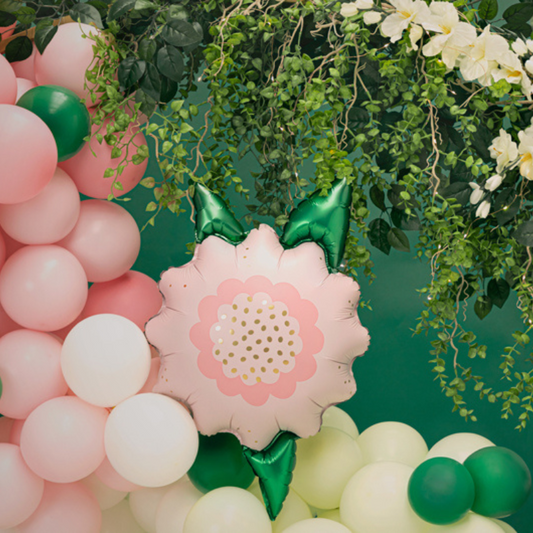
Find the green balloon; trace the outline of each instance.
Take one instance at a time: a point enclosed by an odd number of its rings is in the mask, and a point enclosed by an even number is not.
[[[408,497],[412,508],[418,516],[427,522],[438,525],[445,525],[454,523],[462,519],[470,510],[474,502],[475,493],[473,480],[467,469],[460,463],[450,458],[442,457],[435,457],[420,464],[415,470],[411,476],[408,487]]]
[[[254,473],[243,453],[241,444],[234,435],[227,433],[220,433],[210,437],[199,434],[199,450],[195,461],[188,473],[189,478],[196,488],[205,493],[221,487],[230,486],[246,489],[251,485],[255,477]]]
[[[528,467],[522,458],[512,450],[501,447],[487,447],[477,451],[467,458],[464,465],[470,473],[474,481],[476,494],[472,510],[481,515],[493,518],[503,518],[517,512],[527,500],[531,490],[531,474]]]
[[[90,134],[90,116],[86,107],[75,93],[63,87],[52,85],[42,85],[29,90],[17,101],[17,105],[31,111],[42,119],[51,130],[57,145],[59,161],[64,161],[72,157],[81,150],[85,142],[84,138]]]

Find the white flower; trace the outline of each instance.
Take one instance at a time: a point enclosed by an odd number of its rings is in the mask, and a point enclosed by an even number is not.
[[[411,44],[411,48],[414,50],[418,50],[418,47],[417,42],[419,41],[423,34],[423,28],[420,26],[415,24],[411,24],[411,26],[409,34]]]
[[[431,18],[422,24],[425,29],[440,34],[433,37],[423,48],[423,55],[430,57],[435,56],[442,52],[442,59],[447,68],[453,69],[458,58],[463,53],[463,48],[472,44],[476,38],[476,30],[471,24],[464,22],[459,22],[459,15],[457,10],[451,3],[445,2],[433,2],[430,6]]]
[[[355,7],[358,9],[363,10],[371,9],[375,6],[373,0],[357,0],[355,3]]]
[[[489,86],[492,82],[492,74],[498,67],[497,61],[508,48],[508,43],[503,37],[496,35],[490,33],[490,26],[487,26],[482,33],[477,37],[473,43],[464,49],[464,55],[460,60],[460,67],[461,73],[465,81],[472,81],[477,79],[483,86]]]
[[[520,174],[529,180],[533,180],[533,136],[528,135],[523,131],[518,133],[520,144],[518,148],[518,151],[521,156],[519,162]]]
[[[477,204],[482,198],[484,196],[484,192],[477,183],[473,182],[468,183],[473,190],[470,196],[470,203],[473,205]]]
[[[476,211],[476,217],[485,218],[489,215],[491,206],[490,201],[484,200],[478,207]]]
[[[351,3],[346,3],[341,6],[340,14],[344,17],[350,17],[355,15],[358,13],[358,9],[356,6],[356,2],[349,2]]]
[[[528,73],[533,75],[533,56],[526,61],[526,62],[524,66]]]
[[[518,156],[518,148],[516,144],[512,139],[511,135],[502,128],[500,131],[500,136],[495,138],[489,148],[489,151],[492,158],[497,160],[497,172],[501,172],[505,168],[515,161]]]
[[[381,19],[381,13],[373,11],[368,11],[364,13],[363,17],[364,23],[368,25],[373,24],[377,24]]]
[[[529,39],[526,40],[526,45],[529,51],[533,53],[533,40]]]
[[[388,0],[397,10],[397,12],[387,16],[381,26],[381,30],[384,36],[390,37],[392,43],[399,40],[406,29],[413,23],[421,23],[430,18],[430,12],[426,3],[421,0]]]
[[[531,81],[524,70],[521,62],[518,56],[513,52],[509,50],[503,54],[498,60],[500,68],[494,71],[493,74],[494,80],[497,81],[504,79],[511,84],[521,84],[523,93],[527,96],[531,96]]]
[[[493,191],[497,189],[501,184],[503,180],[503,176],[496,174],[492,176],[485,182],[484,188],[489,191]]]
[[[515,53],[519,56],[522,56],[528,53],[528,47],[526,43],[520,38],[517,38],[512,44],[512,48]]]

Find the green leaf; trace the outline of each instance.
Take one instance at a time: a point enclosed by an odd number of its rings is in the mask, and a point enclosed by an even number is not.
[[[174,46],[168,45],[160,49],[157,54],[157,67],[162,74],[174,82],[180,82],[182,78],[184,69],[184,63],[182,55]]]
[[[409,240],[407,236],[401,229],[395,227],[390,229],[387,235],[387,239],[390,245],[394,248],[399,251],[408,252],[410,251],[410,245]]]
[[[134,8],[136,0],[117,0],[111,4],[107,18],[108,22],[115,20],[121,17]]]
[[[26,6],[22,6],[21,8],[17,10],[15,14],[17,19],[20,24],[25,24],[29,25],[33,23],[36,17],[36,13],[35,9]]]
[[[25,36],[21,36],[8,43],[5,50],[5,55],[6,59],[10,62],[22,61],[30,57],[33,50],[33,46],[31,40]]]
[[[124,59],[120,64],[117,71],[118,80],[121,87],[126,90],[136,84],[144,75],[146,71],[146,62],[138,59],[133,56],[131,56]]]
[[[510,287],[505,279],[500,279],[494,278],[490,280],[487,289],[487,294],[491,300],[493,304],[500,308],[502,308],[509,296],[510,292]]]
[[[385,195],[383,191],[375,184],[370,190],[370,198],[374,205],[380,209],[380,210],[384,211],[386,210],[385,199]]]
[[[477,126],[477,130],[476,134],[472,138],[472,144],[475,149],[481,158],[486,161],[491,161],[490,153],[488,147],[492,144],[493,136],[490,130],[482,123]]]
[[[491,299],[487,296],[479,296],[474,305],[474,310],[477,316],[482,320],[489,314],[491,310],[493,305]]]
[[[161,86],[161,77],[157,69],[154,65],[150,63],[146,63],[146,72],[143,78],[141,79],[140,86],[142,90],[157,102],[160,100]]]
[[[157,4],[154,3],[149,0],[136,0],[134,7],[134,9],[139,11],[147,9],[153,9],[157,8]]]
[[[508,29],[518,28],[522,26],[530,20],[533,16],[533,3],[519,3],[511,6],[504,11],[503,17],[507,22]]]
[[[396,227],[405,231],[419,231],[421,228],[421,224],[419,216],[417,212],[412,210],[409,216],[405,211],[393,207],[391,211],[391,218],[393,223]]]
[[[519,226],[513,231],[511,235],[518,243],[529,247],[533,245],[533,221],[529,221],[525,222]]]
[[[152,116],[157,106],[157,102],[150,96],[140,89],[135,92],[135,99],[136,103],[140,103],[141,105],[139,111],[148,117]]]
[[[0,11],[0,28],[4,28],[11,25],[16,22],[17,22],[17,16],[11,13],[9,13],[5,11]]]
[[[38,24],[36,29],[34,42],[40,54],[43,54],[46,48],[58,30],[58,26],[53,26],[51,20],[46,20]]]
[[[472,190],[467,182],[458,181],[451,184],[440,191],[440,195],[444,198],[455,198],[463,207],[468,203]]]
[[[165,103],[172,101],[175,97],[178,89],[178,85],[176,81],[171,80],[165,76],[161,76],[160,102]]]
[[[508,188],[501,191],[495,198],[493,206],[493,212],[499,225],[503,225],[512,220],[518,212],[519,206],[519,198],[513,188]]]
[[[77,4],[73,6],[70,10],[69,14],[75,22],[80,22],[86,24],[94,24],[98,28],[102,29],[103,27],[102,20],[100,14],[96,8],[92,6],[85,3],[86,4]]]
[[[137,52],[140,59],[146,61],[150,61],[155,54],[157,49],[156,41],[148,38],[144,38],[139,44],[138,50]]]
[[[185,46],[189,46],[201,42],[203,38],[203,34],[201,31],[201,27],[193,25],[184,20],[177,19],[173,19],[164,26],[161,33],[161,38],[169,44],[182,47]]]
[[[498,0],[482,0],[478,8],[478,14],[482,20],[488,21],[492,20],[497,15],[498,11]]]
[[[376,219],[371,221],[369,225],[369,230],[370,230],[368,235],[371,245],[377,248],[381,251],[389,256],[391,245],[388,240],[388,234],[391,228],[389,224],[385,220],[381,219]]]

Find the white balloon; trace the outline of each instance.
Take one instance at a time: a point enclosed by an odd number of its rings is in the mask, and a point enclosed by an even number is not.
[[[196,427],[189,413],[181,404],[166,396],[154,393],[145,393],[128,398],[112,410],[107,421],[105,431],[105,447],[107,456],[114,469],[128,481],[146,487],[159,487],[171,484],[183,476],[193,464],[198,450],[198,435]]]
[[[106,485],[93,473],[89,476],[81,480],[81,481],[94,495],[98,501],[101,510],[106,510],[112,508],[125,498],[128,493],[126,492],[114,490]]]
[[[66,337],[61,351],[61,366],[67,384],[77,396],[89,403],[102,407],[112,407],[137,393],[143,386],[150,372],[151,358],[150,348],[140,328],[131,321],[121,316],[110,314],[100,314],[89,317],[77,324]]]
[[[308,505],[305,502],[294,490],[289,489],[289,492],[285,500],[281,511],[272,524],[272,529],[273,533],[282,533],[287,528],[293,524],[313,517]],[[251,492],[262,504],[265,504],[257,478],[252,485],[247,490]]]
[[[293,480],[291,486],[307,503],[321,509],[333,509],[338,508],[343,490],[349,480],[363,465],[362,453],[357,443],[345,433],[337,429],[325,427],[315,436],[297,441],[296,466],[293,473]]]
[[[335,406],[332,406],[323,413],[322,424],[322,428],[327,427],[332,427],[345,432],[354,439],[358,439],[359,432],[355,423],[348,413]]]
[[[171,486],[162,499],[157,509],[156,516],[156,533],[183,533],[183,529],[186,517],[192,507],[203,495],[191,482],[188,476],[185,476]]]
[[[406,464],[388,462],[377,462],[364,467],[353,476],[348,483],[342,496],[340,507],[341,522],[354,532],[361,533],[426,533],[429,525],[418,517],[411,508],[408,499],[407,489],[410,477],[414,469]]]
[[[127,500],[123,500],[115,506],[102,512],[102,524],[100,533],[145,533],[141,526],[136,521],[132,514]]]
[[[395,462],[405,464],[414,468],[424,461],[428,451],[427,446],[422,436],[413,428],[405,424],[397,422],[382,422],[374,425],[365,430],[359,437],[357,441],[362,451],[365,464],[369,464],[381,461]]]
[[[511,526],[502,520],[492,519],[492,521],[496,524],[502,529],[504,533],[517,533],[515,529]]]
[[[317,517],[321,518],[325,518],[331,520],[341,523],[340,513],[340,509],[332,509],[334,510],[319,511],[317,515]]]
[[[130,494],[129,501],[131,511],[135,519],[147,533],[156,533],[156,514],[159,505],[165,495],[173,485],[154,488],[144,488]]]
[[[472,433],[457,433],[448,436],[437,442],[429,451],[425,460],[435,457],[446,457],[454,459],[459,462],[462,463],[473,453],[483,448],[494,446],[492,442],[486,438],[480,435]]]
[[[351,533],[347,527],[337,522],[323,518],[314,518],[302,521],[301,521],[284,530],[283,533]]]
[[[445,526],[432,526],[428,532],[429,533],[501,533],[503,532],[502,528],[490,519],[470,512],[464,519],[457,523]]]
[[[234,487],[223,487],[209,492],[199,499],[189,512],[184,525],[183,533],[271,533],[272,529],[270,520],[264,507],[255,496],[246,490]]]

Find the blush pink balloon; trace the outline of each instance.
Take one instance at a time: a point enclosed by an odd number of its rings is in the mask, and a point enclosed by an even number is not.
[[[89,90],[85,88],[85,73],[93,62],[94,56],[93,47],[94,41],[84,35],[97,35],[101,32],[88,24],[80,24],[76,22],[61,25],[42,55],[38,51],[35,57],[35,77],[38,85],[58,85],[71,90],[84,99],[89,95]]]
[[[17,85],[17,94],[16,99],[17,103],[18,101],[23,94],[24,94],[29,90],[37,86],[34,81],[25,78],[21,78],[17,77],[16,79]]]
[[[18,78],[24,78],[36,83],[35,77],[34,66],[34,61],[37,49],[34,43],[32,54],[26,60],[10,63],[15,73]]]
[[[66,326],[78,316],[86,303],[87,295],[87,279],[82,266],[73,254],[63,248],[53,245],[42,245],[40,246],[27,246],[14,253],[6,262],[0,274],[0,303],[10,317],[25,328],[43,331],[53,331]]]
[[[37,195],[49,183],[53,176],[56,168],[58,155],[57,148],[52,132],[37,115],[21,107],[0,103],[0,166],[0,203],[9,204],[24,202]],[[2,62],[6,60],[0,55],[0,102],[2,102],[1,88],[5,83],[3,79]],[[14,98],[16,98],[16,77]]]
[[[79,194],[75,185],[68,175],[62,169],[57,168],[52,179],[38,195],[28,201],[11,205],[0,205],[0,224],[5,232],[14,239],[19,242],[27,244],[50,244],[62,239],[73,229],[78,219],[80,210],[80,203]]]
[[[9,37],[13,34],[16,24],[16,22],[8,26],[6,26],[0,27],[0,33],[2,37],[2,39],[5,39]]]
[[[4,310],[0,304],[0,337],[1,337],[10,332],[21,328],[22,327],[11,319]]]
[[[7,334],[0,339],[0,376],[3,386],[3,391],[0,397],[0,413],[15,419],[26,419],[34,409],[46,401],[66,394],[68,387],[61,370],[60,359],[62,346],[60,342],[49,335],[41,332],[21,329]]]
[[[20,439],[23,426],[25,422],[25,420],[21,420],[19,419],[14,421],[12,425],[9,439],[9,443],[14,444],[18,446],[20,446]]]
[[[0,417],[0,443],[10,443],[10,437],[11,433],[15,420],[7,417]]]
[[[24,244],[14,240],[0,228],[0,234],[3,239],[5,244],[6,254],[6,259],[10,257],[14,253],[21,248],[24,247]]]
[[[5,104],[14,105],[17,98],[17,85],[15,72],[6,58],[2,55],[0,55],[0,104]]]
[[[113,467],[106,456],[104,460],[94,473],[98,479],[107,486],[115,490],[127,492],[130,492],[141,489],[142,487],[131,482],[122,477]]]
[[[3,266],[5,262],[7,255],[6,245],[5,240],[2,234],[0,232],[0,271]]]
[[[161,363],[159,358],[152,358],[151,363],[150,372],[145,384],[142,388],[137,394],[147,393],[152,391],[158,380],[158,374],[160,369]]]
[[[18,525],[30,517],[39,505],[43,496],[44,482],[40,477],[30,470],[24,461],[19,446],[3,443],[0,446],[0,529],[7,529]]]
[[[92,282],[102,282],[112,280],[121,276],[127,272],[135,262],[140,250],[140,232],[134,219],[125,209],[114,203],[98,200],[87,200],[82,202],[78,221],[70,234],[58,243],[76,256],[85,270],[88,280]]]
[[[46,482],[42,499],[35,513],[17,528],[17,533],[99,533],[102,519],[98,501],[91,491],[81,483],[56,484]]]
[[[31,469],[46,480],[61,483],[68,483],[82,479],[95,471],[105,458],[104,441],[104,430],[109,412],[105,409],[91,405],[76,397],[64,396],[47,401],[35,409],[28,417],[23,427],[21,437],[21,448],[24,459]]]
[[[117,198],[131,191],[141,180],[145,172],[148,160],[138,165],[129,162],[119,179],[124,190],[112,189],[113,178],[103,178],[106,168],[117,168],[119,159],[111,159],[112,148],[103,141],[100,145],[94,135],[90,142],[85,144],[81,151],[73,157],[60,163],[60,167],[64,169],[73,179],[81,193],[94,198],[107,199],[112,192]],[[134,146],[146,145],[146,139],[138,127],[132,126],[124,138],[124,142],[128,142],[133,139]],[[93,134],[101,127],[93,124],[92,129]],[[130,156],[136,152],[130,147]]]

